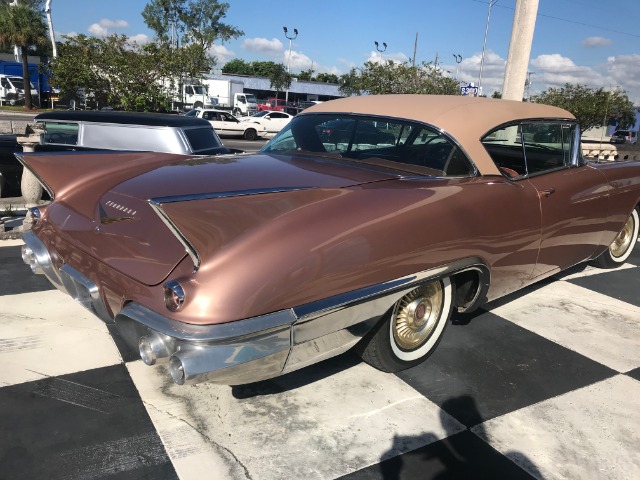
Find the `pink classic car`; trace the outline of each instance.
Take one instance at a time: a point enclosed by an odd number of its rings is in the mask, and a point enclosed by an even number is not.
[[[639,162],[587,162],[581,155],[579,125],[569,112],[544,105],[469,97],[403,95],[356,97],[322,103],[303,111],[257,154],[205,157],[137,152],[22,155],[19,160],[39,178],[54,200],[48,206],[34,209],[35,225],[24,237],[23,260],[106,322],[115,322],[123,337],[149,366],[165,360],[176,383],[206,380],[229,384],[245,383],[280,375],[356,348],[364,360],[383,371],[397,371],[423,362],[435,349],[454,310],[462,313],[587,260],[607,269],[625,263],[637,241],[639,224],[640,170]]]

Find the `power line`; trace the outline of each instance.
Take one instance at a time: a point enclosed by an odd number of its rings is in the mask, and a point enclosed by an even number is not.
[[[601,26],[589,24],[550,15],[539,13],[536,16],[548,18],[578,25],[616,33],[629,36],[636,38],[640,38],[640,35],[613,29]],[[501,8],[512,10],[515,10],[515,8],[501,4],[496,7]],[[471,1],[488,5],[489,2],[481,0],[471,0]],[[495,1],[494,4],[495,7]]]

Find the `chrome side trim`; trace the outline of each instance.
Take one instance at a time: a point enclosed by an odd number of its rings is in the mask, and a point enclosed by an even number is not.
[[[480,272],[482,277],[486,277],[486,284],[489,279],[489,269],[480,257],[469,257],[449,264],[420,272],[397,279],[381,283],[324,299],[312,302],[293,308],[294,313],[299,320],[298,323],[336,311],[350,305],[362,302],[368,299],[383,296],[401,290],[413,287],[426,280],[443,276],[447,276],[469,270],[476,270]]]
[[[155,197],[149,200],[150,201],[158,204],[202,200],[252,195],[287,192],[292,191],[312,189],[318,187],[305,186],[300,187],[276,187],[257,189],[238,190],[234,191],[217,192],[194,194],[159,197]]]
[[[199,255],[195,249],[173,222],[165,212],[162,207],[161,203],[155,202],[153,198],[148,201],[151,207],[183,246],[186,252],[191,258],[194,265],[194,273],[199,269],[201,262]]]

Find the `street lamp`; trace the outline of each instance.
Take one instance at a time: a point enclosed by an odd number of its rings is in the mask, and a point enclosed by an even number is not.
[[[460,64],[462,60],[462,56],[458,54],[453,54],[455,60],[457,65],[456,68],[456,80],[458,80],[458,78],[459,64]]]
[[[376,41],[374,41],[374,43],[378,52],[385,52],[387,48],[387,44],[383,42],[382,45],[383,45],[383,49],[380,49],[379,47],[379,43]]]
[[[478,87],[478,93],[481,94],[482,92],[482,80],[483,68],[485,56],[486,47],[488,32],[490,20],[491,9],[493,5],[500,0],[489,0],[488,15],[486,25],[483,48],[481,58],[480,71]]]
[[[290,62],[291,58],[292,40],[298,37],[298,31],[295,27],[294,30],[294,36],[290,37],[288,34],[288,30],[286,26],[283,29],[285,36],[289,41],[289,47],[288,60],[287,73],[290,74]],[[286,91],[286,96],[285,101],[287,105],[288,103],[288,87]]]

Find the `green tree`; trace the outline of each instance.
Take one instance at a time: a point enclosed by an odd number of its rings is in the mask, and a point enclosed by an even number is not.
[[[276,99],[279,91],[287,90],[290,86],[292,81],[292,77],[287,71],[283,64],[276,64],[276,67],[272,70],[270,76],[269,74],[270,85],[276,92]]]
[[[353,69],[347,74],[340,78],[341,92],[347,95],[374,94],[447,94],[454,95],[459,94],[458,82],[454,79],[445,76],[443,72],[429,63],[424,63],[419,66],[412,66],[408,62],[402,63],[391,61],[380,63],[367,61],[361,69]]]
[[[25,84],[25,109],[33,108],[31,93],[29,86],[30,75],[28,68],[28,51],[30,47],[46,45],[48,41],[46,25],[43,18],[43,10],[37,10],[38,2],[31,0],[23,0],[14,5],[10,5],[6,2],[0,3],[0,43],[5,49],[15,44],[21,48],[21,58],[23,77]]]
[[[134,111],[155,111],[168,109],[170,102],[171,82],[161,79],[177,79],[182,69],[198,67],[185,65],[188,60],[188,49],[171,52],[161,44],[155,42],[143,46],[133,45],[125,35],[112,35],[105,38],[88,37],[83,35],[73,37],[65,37],[65,42],[61,43],[59,55],[51,64],[51,83],[60,87],[62,98],[75,98],[79,89],[83,90],[85,99],[89,99],[98,106],[110,105]]]
[[[222,72],[226,74],[230,74],[245,75],[250,76],[254,75],[254,70],[250,63],[248,63],[241,59],[233,59],[225,64],[223,68],[222,67]]]
[[[635,120],[634,107],[624,90],[605,91],[603,88],[593,89],[584,85],[567,83],[563,88],[550,88],[538,95],[531,98],[533,102],[556,106],[567,110],[573,114],[580,124],[583,131],[595,127],[608,123],[610,117],[614,115],[619,118],[619,125],[624,128],[632,124]]]
[[[279,68],[279,65],[272,61],[254,61],[250,63],[253,70],[253,75],[261,77],[265,77],[270,78],[273,74],[273,72]]]
[[[204,52],[208,51],[216,40],[226,41],[244,35],[242,31],[221,21],[225,17],[229,7],[229,3],[220,3],[216,0],[151,0],[145,7],[142,13],[143,18],[148,27],[153,30],[161,41],[168,42],[171,36],[174,27],[177,37],[181,39],[183,44],[198,44]]]
[[[318,73],[316,76],[315,81],[323,83],[332,83],[336,84],[339,83],[339,79],[337,75],[329,73]]]
[[[311,81],[315,72],[313,69],[307,69],[309,70],[304,70],[299,73],[300,74],[294,75],[301,81]]]

